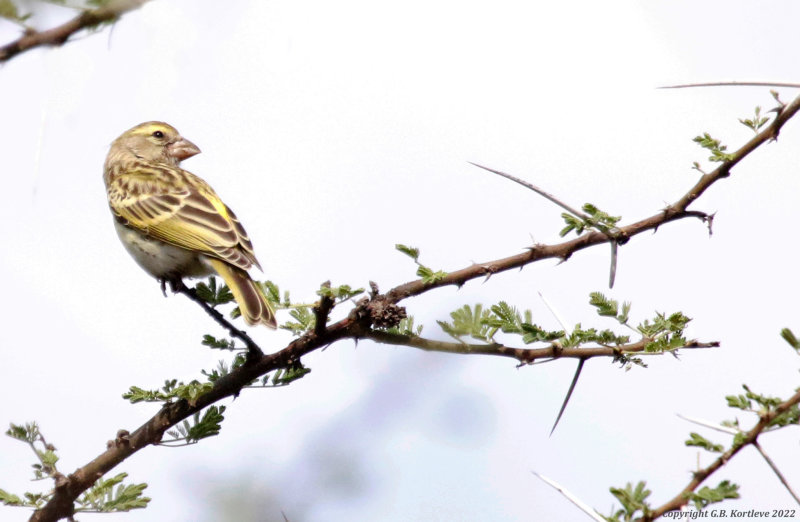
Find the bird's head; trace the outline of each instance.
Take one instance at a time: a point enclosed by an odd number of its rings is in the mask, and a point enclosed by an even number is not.
[[[151,121],[137,125],[125,132],[112,143],[109,159],[113,155],[124,155],[133,154],[136,158],[151,162],[168,163],[177,166],[184,160],[200,153],[200,149],[190,141],[182,137],[178,131],[170,125],[163,122]]]

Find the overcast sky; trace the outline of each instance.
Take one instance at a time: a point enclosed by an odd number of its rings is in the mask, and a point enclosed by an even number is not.
[[[698,177],[691,164],[709,156],[690,140],[705,130],[734,149],[753,134],[736,120],[775,106],[767,88],[655,89],[666,84],[721,80],[793,81],[800,48],[798,2],[693,1],[645,2],[298,1],[202,2],[155,0],[110,28],[55,49],[29,51],[0,68],[0,140],[4,167],[0,267],[4,274],[0,422],[36,421],[59,451],[61,472],[70,472],[97,456],[120,428],[133,430],[157,411],[157,405],[130,405],[119,397],[132,385],[155,388],[171,377],[189,381],[227,356],[199,346],[203,333],[222,333],[199,308],[180,296],[163,297],[157,283],[135,265],[118,242],[105,199],[101,168],[111,140],[135,124],[154,119],[168,121],[204,151],[183,165],[211,183],[249,231],[265,275],[300,302],[311,302],[321,281],[365,287],[371,279],[383,290],[414,278],[414,263],[393,249],[396,242],[419,246],[423,263],[444,271],[518,253],[533,242],[557,243],[561,210],[526,189],[468,165],[471,160],[521,176],[576,206],[591,202],[627,223],[653,214],[685,193]],[[647,358],[648,368],[625,372],[607,360],[590,360],[556,434],[547,437],[574,370],[574,360],[516,369],[513,360],[425,353],[409,348],[342,342],[302,359],[313,373],[286,388],[245,392],[228,406],[220,436],[183,449],[147,448],[119,466],[154,499],[147,510],[103,517],[104,521],[284,520],[299,521],[382,520],[581,520],[582,513],[530,471],[550,477],[606,515],[615,503],[607,488],[646,479],[654,506],[674,497],[688,482],[699,452],[682,444],[692,430],[728,445],[729,437],[685,423],[676,413],[716,422],[735,417],[723,399],[746,382],[756,391],[787,398],[797,386],[798,358],[777,335],[783,326],[799,330],[796,232],[800,122],[790,121],[777,141],[754,153],[693,206],[717,214],[711,239],[700,221],[680,221],[634,239],[620,250],[616,287],[608,291],[608,247],[584,250],[562,265],[550,260],[461,288],[444,288],[404,303],[428,337],[445,338],[436,323],[462,304],[507,302],[533,311],[536,323],[559,329],[539,292],[569,324],[614,328],[588,306],[588,293],[598,290],[633,304],[633,320],[679,310],[693,318],[687,336],[722,343],[722,348]],[[772,509],[792,507],[792,499],[750,447],[707,483],[713,487],[726,477],[740,484],[743,499],[721,507]],[[50,483],[29,483],[32,455],[22,444],[4,437],[0,441],[0,488],[17,493]],[[796,430],[759,439],[795,488],[800,487]],[[251,333],[267,351],[279,350],[292,336],[260,327]],[[2,520],[26,520],[30,512],[2,507]],[[1,43],[13,38],[18,28],[0,21]],[[66,12],[33,23],[51,24]]]

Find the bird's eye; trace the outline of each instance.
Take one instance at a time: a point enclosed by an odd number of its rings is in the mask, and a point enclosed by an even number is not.
[[[160,139],[164,137],[164,133],[162,131],[158,130],[157,130],[153,132],[152,136]]]

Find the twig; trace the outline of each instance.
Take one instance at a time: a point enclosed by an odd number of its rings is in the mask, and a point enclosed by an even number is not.
[[[752,444],[762,456],[787,490],[800,506],[800,500],[788,483],[783,475],[779,470],[775,464],[765,452],[756,439]],[[715,430],[723,432],[728,434],[735,435],[743,431],[732,428],[718,425],[703,420],[686,417],[678,414],[679,417],[690,422]]]
[[[315,315],[315,322],[314,333],[317,335],[322,335],[325,330],[330,312],[334,306],[335,302],[333,298],[327,295],[321,297],[317,305],[313,306],[312,309]],[[331,285],[331,281],[326,281],[321,286],[329,289]]]
[[[523,364],[529,364],[540,359],[551,359],[562,358],[585,359],[596,357],[617,357],[622,354],[629,353],[642,353],[647,344],[648,340],[641,340],[637,342],[613,347],[601,346],[574,348],[564,348],[554,345],[544,348],[521,348],[506,346],[499,343],[467,343],[438,341],[417,336],[392,333],[381,330],[367,330],[362,336],[382,344],[403,345],[430,351],[458,354],[489,355],[513,358]],[[687,342],[685,346],[678,348],[697,349],[719,347],[719,342],[700,342],[693,340]]]
[[[757,440],[753,441],[753,445],[765,460],[768,464],[792,497],[799,506],[800,504],[800,499],[797,495],[792,489],[783,475],[769,456],[766,454]]]
[[[218,311],[197,295],[195,288],[188,288],[181,279],[176,282],[170,282],[171,288],[173,292],[185,295],[190,299],[200,305],[215,321],[229,332],[234,337],[239,339],[245,343],[248,351],[247,357],[248,361],[263,356],[263,352],[257,344],[250,338],[248,334],[237,328],[231,323]]]
[[[113,21],[125,13],[140,7],[149,0],[110,0],[106,5],[95,9],[81,11],[79,15],[56,27],[42,31],[30,30],[17,39],[0,47],[0,63],[7,61],[17,55],[34,48],[42,46],[58,46],[63,44],[76,33],[82,30],[94,27],[102,23]]]
[[[730,159],[722,162],[712,171],[703,175],[682,197],[655,215],[619,228],[621,237],[630,238],[649,230],[657,230],[660,226],[673,221],[689,218],[699,218],[707,222],[710,216],[704,212],[687,209],[690,205],[715,183],[721,179],[729,176],[731,169],[763,143],[777,138],[783,125],[800,110],[800,95],[782,108],[769,125],[730,155]],[[490,262],[474,263],[468,267],[448,273],[445,277],[433,282],[418,279],[395,287],[386,294],[386,299],[395,302],[430,291],[434,288],[452,285],[460,286],[473,279],[485,277],[487,270],[494,274],[524,266],[543,259],[567,259],[576,252],[611,240],[607,234],[596,231],[590,231],[574,239],[553,245],[534,245],[522,253]]]
[[[770,424],[777,417],[785,413],[794,406],[800,403],[800,390],[791,397],[768,412],[761,415],[758,423],[750,430],[745,432],[739,444],[733,446],[721,455],[708,466],[694,472],[692,479],[686,487],[672,499],[651,512],[650,516],[637,519],[637,521],[651,521],[670,511],[678,510],[689,502],[689,495],[693,492],[716,471],[722,467],[734,456],[746,446],[754,444],[759,436]]]

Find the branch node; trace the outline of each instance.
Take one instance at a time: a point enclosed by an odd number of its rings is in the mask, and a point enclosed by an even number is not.
[[[318,303],[311,309],[315,315],[315,322],[314,331],[315,335],[320,336],[325,333],[327,323],[330,312],[334,306],[335,303],[333,298],[327,295],[321,297]],[[320,286],[329,289],[331,285],[331,281],[326,281]],[[377,291],[377,286],[373,282],[370,286],[374,285],[373,291]]]

